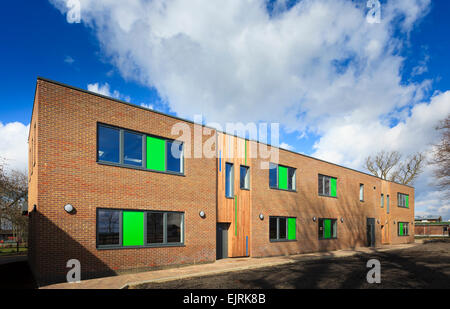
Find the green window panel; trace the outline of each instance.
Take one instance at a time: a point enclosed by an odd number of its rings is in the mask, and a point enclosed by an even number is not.
[[[150,169],[160,171],[165,171],[165,149],[166,144],[165,140],[153,137],[147,136],[147,155],[146,159],[147,165],[147,169]]]
[[[288,218],[288,240],[296,240],[296,218]]]
[[[409,207],[409,196],[405,196],[405,200],[406,198],[405,203],[405,205],[408,209]]]
[[[279,170],[278,169],[279,178],[278,182],[279,186],[278,187],[279,189],[283,189],[287,190],[288,186],[287,185],[287,168],[282,166],[278,166]]]
[[[336,197],[337,193],[336,180],[336,178],[330,178],[330,196],[335,197]]]
[[[331,238],[331,220],[329,219],[325,219],[323,225],[324,223],[324,232],[323,237],[326,238]]]
[[[123,211],[123,246],[140,246],[144,245],[144,212],[127,211]]]
[[[399,223],[399,236],[403,236],[403,223]]]

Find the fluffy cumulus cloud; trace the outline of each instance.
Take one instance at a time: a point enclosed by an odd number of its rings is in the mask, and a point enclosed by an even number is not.
[[[400,55],[412,31],[430,10],[430,0],[399,0],[382,2],[381,23],[367,23],[366,1],[334,0],[302,0],[287,10],[285,0],[277,0],[269,13],[266,0],[190,0],[134,0],[126,1],[104,0],[81,0],[81,22],[93,29],[105,54],[124,78],[155,88],[168,106],[180,116],[192,119],[194,114],[202,113],[206,121],[281,122],[285,130],[303,135],[311,133],[320,137],[313,148],[314,156],[360,169],[364,156],[380,149],[397,150],[407,153],[428,148],[431,141],[436,140],[435,123],[449,113],[449,92],[438,93],[428,100],[425,95],[430,91],[431,81],[416,83],[402,81],[402,70],[405,60]],[[67,14],[66,0],[50,0],[62,13]],[[422,61],[413,73],[417,75],[426,71],[426,61]],[[427,193],[419,191],[417,195],[426,199]]]
[[[98,83],[94,83],[92,84],[88,84],[88,90],[105,96],[111,97],[129,102],[130,102],[131,98],[128,96],[123,95],[118,91],[117,90],[111,91],[110,86],[107,82],[102,85]]]
[[[19,122],[13,122],[4,124],[0,122],[0,159],[6,163],[8,169],[13,169],[21,171],[26,171],[28,163],[28,145],[27,141],[28,139],[29,125],[25,125]]]

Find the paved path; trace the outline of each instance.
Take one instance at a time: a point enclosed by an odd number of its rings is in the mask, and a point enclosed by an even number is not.
[[[409,248],[418,245],[416,242],[412,244],[396,245],[388,245],[375,248],[357,248],[353,250],[343,250],[286,256],[261,258],[232,258],[220,260],[213,263],[187,266],[183,267],[129,274],[88,280],[85,280],[79,283],[63,283],[40,287],[43,289],[118,289],[140,284],[154,282],[165,282],[169,281],[202,276],[267,267],[293,263],[303,260],[327,258],[344,257],[350,256],[361,253],[379,252]]]

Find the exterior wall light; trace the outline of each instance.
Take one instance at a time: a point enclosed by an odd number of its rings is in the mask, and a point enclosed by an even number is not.
[[[201,218],[205,218],[206,215],[204,211],[203,210],[199,212],[199,214]]]
[[[340,220],[341,222],[342,224],[344,222],[344,218],[342,216]]]
[[[67,204],[64,206],[64,210],[68,213],[70,214],[71,213],[74,211],[74,208],[71,204]]]
[[[311,219],[315,222],[316,222],[316,218],[315,216]]]
[[[377,218],[377,224],[380,224],[380,222]]]
[[[396,221],[393,222],[395,226],[396,222]]]
[[[259,215],[259,219],[262,220],[264,220],[264,216],[261,212]]]

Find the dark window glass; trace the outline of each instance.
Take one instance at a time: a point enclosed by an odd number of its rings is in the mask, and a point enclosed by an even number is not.
[[[288,189],[291,190],[295,190],[295,174],[296,170],[293,168],[288,168]]]
[[[124,134],[124,159],[123,163],[125,164],[138,166],[142,166],[142,135],[129,132],[125,131]]]
[[[318,178],[318,193],[320,194],[324,194],[323,180],[324,176],[323,175],[319,175]]]
[[[279,222],[279,239],[286,239],[286,232],[287,228],[286,223],[286,218],[278,218]]]
[[[117,129],[101,126],[99,126],[98,131],[98,159],[101,161],[105,161],[110,162],[119,163],[120,143],[120,131]]]
[[[269,221],[269,229],[270,239],[277,239],[277,218],[270,218]]]
[[[183,144],[179,142],[171,142],[167,141],[167,148],[166,152],[167,158],[167,170],[173,172],[182,173],[183,150]]]
[[[272,188],[276,188],[278,187],[277,182],[277,174],[278,168],[276,164],[270,163],[269,170],[269,186]]]
[[[229,163],[226,163],[225,178],[225,191],[226,197],[232,198],[233,196],[233,187],[234,183],[233,178],[233,164]]]
[[[249,189],[249,168],[244,166],[241,166],[240,169],[240,188],[245,189]]]
[[[319,225],[318,223],[319,231],[318,233],[319,239],[332,239],[337,238],[337,219],[325,219],[319,218]]]
[[[98,210],[98,245],[119,245],[120,243],[119,229],[120,223],[120,211],[110,210]]]
[[[167,213],[167,242],[170,243],[180,243],[181,241],[181,230],[182,214],[178,213]]]
[[[329,196],[330,194],[330,178],[328,177],[324,177],[324,193],[322,194]]]
[[[147,213],[147,243],[163,243],[164,240],[163,235],[163,213]]]

